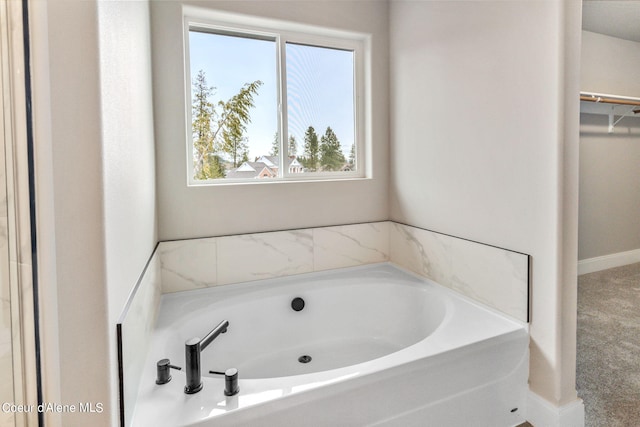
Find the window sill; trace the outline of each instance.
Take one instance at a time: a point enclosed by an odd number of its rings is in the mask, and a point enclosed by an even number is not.
[[[205,181],[201,183],[195,183],[191,182],[186,185],[190,188],[201,188],[233,186],[271,185],[286,184],[301,184],[324,183],[357,182],[358,181],[369,181],[374,178],[365,176],[363,177],[354,177],[316,178],[318,177],[306,179],[295,178],[285,179],[287,178],[269,179],[243,180],[217,180]]]

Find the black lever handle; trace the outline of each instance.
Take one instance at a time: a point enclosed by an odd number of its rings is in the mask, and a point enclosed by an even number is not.
[[[238,370],[235,368],[228,368],[225,372],[215,371],[210,370],[209,373],[214,374],[221,375],[225,375],[225,387],[224,394],[227,396],[232,396],[239,393],[238,374]]]
[[[157,362],[157,375],[156,384],[162,385],[167,383],[171,380],[170,369],[181,370],[183,368],[170,364],[170,359],[162,359]]]

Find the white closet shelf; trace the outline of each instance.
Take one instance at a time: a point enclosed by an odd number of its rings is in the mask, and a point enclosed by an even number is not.
[[[625,117],[640,117],[640,98],[615,95],[586,92],[580,92],[580,98],[581,104],[580,109],[581,113],[598,114],[607,115],[609,118],[609,123],[608,132],[613,134],[615,126]]]

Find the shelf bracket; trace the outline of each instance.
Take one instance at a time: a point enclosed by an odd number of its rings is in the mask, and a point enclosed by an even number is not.
[[[614,129],[617,124],[625,117],[629,114],[633,112],[635,114],[637,114],[634,106],[631,107],[625,112],[616,120],[615,119],[614,110],[614,106],[612,106],[608,116],[609,118],[608,133],[614,133]]]

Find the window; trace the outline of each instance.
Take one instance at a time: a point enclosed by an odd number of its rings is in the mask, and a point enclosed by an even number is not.
[[[334,31],[313,29],[311,33],[278,28],[287,24],[268,22],[266,27],[249,26],[236,22],[207,21],[185,17],[186,62],[188,119],[189,128],[187,142],[188,181],[190,185],[242,182],[266,182],[273,181],[356,178],[365,176],[364,157],[364,60],[366,37],[352,34],[336,36]]]

